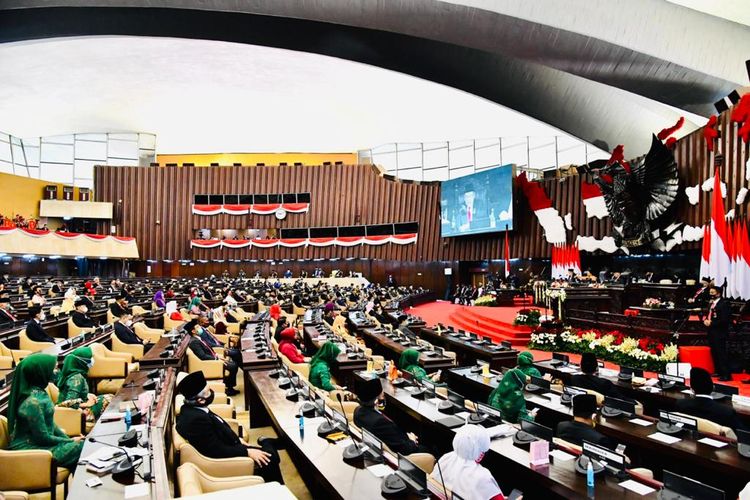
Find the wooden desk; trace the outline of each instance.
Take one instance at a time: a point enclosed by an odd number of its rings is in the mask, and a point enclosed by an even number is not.
[[[248,322],[244,330],[240,339],[240,345],[242,357],[242,369],[245,391],[245,409],[249,409],[251,405],[247,388],[250,386],[251,374],[259,370],[270,370],[279,366],[280,360],[274,351],[270,341],[270,324],[264,321],[262,322]],[[265,357],[260,357],[255,349],[262,346],[267,349]],[[260,334],[265,341],[257,341],[255,338],[256,333]]]
[[[173,498],[171,468],[167,466],[167,446],[171,439],[171,424],[173,420],[173,403],[176,374],[173,368],[167,368],[161,390],[155,403],[151,421],[146,424],[151,436],[149,442],[152,459],[145,457],[142,463],[135,468],[141,475],[151,471],[154,481],[150,487],[150,499]],[[118,392],[89,435],[104,443],[117,445],[117,441],[126,428],[123,420],[105,421],[108,417],[120,412],[120,403],[131,401],[144,391],[142,384],[148,380],[146,371],[140,371],[129,374],[122,389]],[[94,490],[88,488],[85,484],[87,480],[98,476],[86,471],[86,465],[79,465],[75,471],[69,493],[69,498],[87,498],[92,495],[99,499],[123,499],[126,485],[116,482],[109,473],[100,477],[103,484]],[[106,445],[99,443],[93,443],[87,440],[84,445],[81,456],[82,460]],[[135,483],[143,482],[136,476]],[[146,436],[141,436],[142,442]]]
[[[689,399],[693,396],[675,389],[654,393],[646,391],[642,388],[619,380],[616,376],[612,377],[599,375],[609,380],[625,395],[642,403],[644,407],[644,413],[657,418],[659,410],[675,411],[678,400]],[[549,373],[555,378],[559,379],[568,384],[573,373],[562,370],[549,364],[551,360],[540,360],[533,364],[543,373]],[[733,407],[745,425],[750,426],[750,407],[739,405],[734,405],[728,397],[720,402]],[[575,365],[568,365],[577,372],[579,367]]]
[[[504,492],[509,493],[514,487],[524,491],[524,498],[587,498],[586,476],[574,472],[574,461],[556,462],[551,458],[549,466],[535,469],[530,468],[530,456],[528,451],[513,445],[511,436],[492,440],[491,446],[482,463],[495,477]],[[394,387],[385,379],[383,385],[387,401],[385,413],[405,429],[414,429],[419,436],[420,443],[436,447],[440,455],[452,450],[451,444],[455,431],[436,422],[447,415],[438,411],[436,404],[430,401],[413,398],[407,389]],[[653,499],[657,498],[656,492],[644,497],[618,486],[618,479],[609,476],[598,478],[596,484],[596,498],[606,498],[633,499],[640,498]]]
[[[171,354],[165,358],[160,355],[173,346],[169,337],[163,337],[145,353],[139,362],[140,368],[154,368],[171,366],[180,369],[184,364],[186,357],[185,355],[190,341],[190,335],[185,334],[174,347]]]
[[[317,435],[317,428],[322,422],[321,418],[305,419],[304,435],[300,434],[298,419],[295,417],[299,403],[290,402],[285,397],[285,390],[278,388],[277,380],[268,376],[269,371],[256,371],[249,386],[245,389],[256,403],[250,408],[251,427],[272,424],[277,433],[286,445],[286,449],[314,498],[356,499],[357,500],[382,499],[380,488],[381,480],[365,469],[355,467],[344,462],[342,457],[343,447],[330,443]]]
[[[372,349],[373,353],[382,355],[387,359],[391,359],[397,361],[403,352],[411,346],[406,346],[386,336],[384,331],[373,328],[368,328],[360,331],[362,337],[365,341],[366,345]],[[427,370],[430,371],[454,366],[451,358],[439,356],[430,357],[420,352],[419,364]]]
[[[422,327],[416,331],[419,337],[435,345],[439,346],[456,353],[458,365],[469,365],[473,364],[478,360],[483,360],[489,362],[492,369],[498,370],[502,367],[512,367],[516,366],[519,352],[515,349],[503,350],[492,349],[492,346],[484,345],[478,345],[470,341],[464,340],[457,336],[452,336],[444,329],[440,334],[433,327]]]
[[[750,460],[738,455],[735,443],[719,449],[700,443],[685,434],[680,442],[668,446],[647,436],[657,432],[655,425],[645,426],[634,424],[625,418],[601,418],[597,430],[619,442],[628,446],[628,455],[633,459],[640,459],[641,465],[649,468],[654,471],[656,477],[660,478],[664,467],[676,473],[682,474],[726,491],[728,498],[734,498],[750,478]],[[481,401],[486,401],[491,390],[499,384],[494,378],[487,379],[478,374],[471,373],[469,368],[449,369],[447,380],[450,387],[465,394],[472,394]],[[527,406],[541,408],[535,420],[554,429],[559,422],[573,419],[571,407],[556,405],[552,401],[538,395],[526,393]],[[641,418],[655,422],[655,419],[646,416]]]

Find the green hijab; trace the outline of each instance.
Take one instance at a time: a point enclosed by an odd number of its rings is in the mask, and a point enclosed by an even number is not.
[[[419,355],[420,355],[418,351],[414,349],[406,349],[401,355],[398,363],[399,369],[406,370],[412,366],[418,365]]]
[[[57,358],[52,355],[40,353],[34,353],[21,360],[15,368],[7,412],[9,431],[12,436],[15,426],[17,413],[20,406],[31,393],[33,389],[45,390],[48,384],[52,380],[54,370],[57,364]]]
[[[541,376],[540,373],[533,365],[534,358],[532,353],[528,351],[524,351],[519,354],[517,362],[518,364],[517,369],[521,370],[526,376]]]
[[[193,306],[199,306],[201,303],[201,298],[198,296],[196,296],[192,298],[189,304],[188,309],[192,309]]]
[[[63,362],[62,369],[58,379],[58,389],[62,393],[70,377],[74,375],[79,374],[86,376],[89,369],[88,362],[94,356],[90,347],[79,347],[66,356]]]
[[[311,358],[310,365],[311,368],[317,364],[321,362],[325,362],[327,364],[333,364],[336,360],[341,351],[339,347],[332,342],[328,341],[323,344],[315,355]]]
[[[508,371],[503,378],[498,387],[496,387],[490,395],[489,400],[490,404],[501,410],[503,418],[512,422],[516,422],[520,414],[525,414],[525,401],[523,391],[526,379],[526,375],[519,369],[515,368]]]

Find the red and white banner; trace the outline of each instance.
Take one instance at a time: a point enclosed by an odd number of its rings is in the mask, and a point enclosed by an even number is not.
[[[581,184],[581,196],[586,212],[588,218],[596,217],[600,219],[609,215],[601,189],[598,185],[582,181]]]
[[[138,258],[138,251],[135,238],[129,237],[99,234],[77,233],[36,229],[8,227],[0,227],[0,252],[11,254],[29,254],[41,256],[48,255],[117,258]]]
[[[196,204],[192,205],[192,213],[196,215],[212,216],[223,213],[231,215],[245,215],[251,213],[261,215],[269,215],[273,214],[280,209],[284,210],[288,213],[306,213],[309,209],[310,203],[278,203],[274,204],[235,204],[213,205],[202,205]]]
[[[289,248],[308,246],[323,247],[330,246],[351,247],[359,245],[368,245],[375,246],[390,243],[401,245],[414,244],[417,240],[417,233],[410,234],[371,236],[335,237],[319,238],[298,238],[251,240],[221,240],[217,239],[201,240],[191,240],[191,248],[204,248],[204,249],[221,247],[230,248],[243,248],[247,247],[270,248],[279,246]]]
[[[535,214],[540,224],[543,228],[546,241],[553,244],[564,244],[566,241],[566,233],[564,221],[557,209],[554,208],[551,200],[547,195],[541,183],[534,181],[529,181],[526,176],[526,172],[523,172],[516,177],[516,181],[521,188],[528,201],[530,208]]]

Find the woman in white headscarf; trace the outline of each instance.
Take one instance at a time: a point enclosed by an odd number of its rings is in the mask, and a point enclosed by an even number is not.
[[[439,459],[439,466],[433,469],[432,476],[439,484],[441,470],[445,485],[449,490],[466,500],[504,500],[505,497],[491,473],[479,463],[490,448],[490,436],[486,429],[481,426],[468,424],[458,429],[453,440],[453,451],[446,454]]]

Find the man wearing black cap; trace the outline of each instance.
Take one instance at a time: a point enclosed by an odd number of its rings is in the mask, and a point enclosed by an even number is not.
[[[186,398],[177,418],[176,428],[178,433],[194,447],[198,452],[207,457],[216,459],[238,457],[249,457],[254,461],[254,468],[247,473],[262,477],[266,482],[276,481],[283,484],[283,478],[279,467],[280,459],[275,447],[275,440],[271,438],[258,437],[258,447],[253,447],[243,444],[227,423],[208,408],[214,397],[214,392],[208,387],[203,372],[198,371],[188,375],[177,385],[177,391]]]
[[[596,444],[612,449],[617,446],[612,440],[595,430],[595,425],[594,416],[597,410],[596,401],[596,396],[589,394],[580,394],[573,397],[572,401],[574,420],[560,422],[557,426],[557,437],[576,445],[581,446],[584,440]]]
[[[353,417],[354,423],[359,427],[368,431],[386,444],[392,451],[405,455],[426,450],[417,445],[417,437],[412,433],[407,434],[391,420],[380,412],[377,407],[384,408],[385,401],[381,381],[376,377],[366,381],[357,380],[356,393],[361,405],[355,409]]]
[[[43,309],[39,306],[33,306],[28,309],[31,318],[25,327],[28,338],[36,342],[55,342],[55,339],[47,334],[43,328],[42,323],[45,319],[45,315]]]
[[[0,325],[12,324],[19,319],[10,311],[10,301],[9,297],[5,296],[0,298]]]
[[[118,296],[115,302],[110,305],[110,311],[114,317],[120,317],[126,314],[130,314],[130,310],[128,307],[127,299],[125,294],[121,292]]]
[[[87,301],[79,298],[79,299],[75,301],[75,311],[72,312],[71,317],[72,320],[75,325],[80,328],[92,328],[97,326],[96,322],[91,318],[87,315],[88,309]]]
[[[592,353],[584,353],[581,358],[580,367],[582,374],[571,375],[571,386],[578,387],[595,391],[602,395],[630,401],[631,399],[623,396],[611,381],[597,376],[598,366],[598,362],[596,356]]]
[[[731,405],[726,405],[713,399],[710,394],[713,392],[713,382],[710,375],[705,369],[695,367],[690,370],[690,384],[692,389],[695,394],[694,398],[676,400],[676,408],[679,412],[706,419],[723,426],[732,428],[735,432],[738,428],[744,430],[744,428],[736,412]]]

